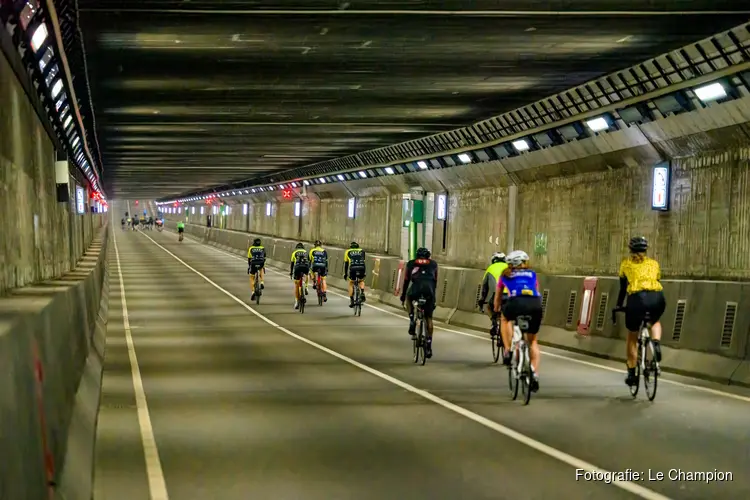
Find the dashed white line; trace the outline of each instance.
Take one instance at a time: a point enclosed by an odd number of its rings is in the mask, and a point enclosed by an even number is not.
[[[144,388],[132,337],[127,306],[125,291],[118,246],[116,240],[116,231],[112,231],[118,273],[123,314],[123,322],[134,389],[139,426],[145,459],[146,469],[151,500],[168,500],[168,493],[156,443]]]
[[[433,394],[371,367],[289,330],[273,321],[250,306],[242,300],[210,279],[144,233],[140,233],[154,244],[187,268],[202,278],[208,283],[260,319],[285,334],[366,372],[464,417],[494,431],[566,464],[574,468],[611,476],[612,473],[571,455],[547,445],[460,406],[443,399]],[[670,500],[667,497],[633,482],[617,480],[612,480],[612,485],[645,499],[652,500]]]
[[[661,377],[659,382],[670,384],[682,388],[694,390],[743,402],[750,403],[750,397],[701,386],[681,382]],[[542,351],[542,355],[582,365],[625,375],[623,370],[593,362],[573,358],[564,355]],[[436,329],[488,342],[491,340],[486,336],[479,335],[468,332],[447,328],[444,323],[435,321],[434,326]],[[365,306],[401,319],[407,321],[407,317],[392,311],[368,303],[364,303]],[[213,246],[204,244],[199,242],[201,245],[238,260],[244,260],[237,256]],[[348,296],[334,291],[329,288],[328,292],[345,299],[349,298]],[[274,269],[266,268],[271,272],[283,276],[284,274]]]

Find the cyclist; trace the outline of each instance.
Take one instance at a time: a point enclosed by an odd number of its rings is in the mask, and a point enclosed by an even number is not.
[[[125,230],[126,224],[126,218],[122,218],[121,221],[121,229],[124,230]]]
[[[310,263],[308,255],[302,243],[297,243],[296,247],[291,256],[290,276],[295,282],[295,309],[299,309],[299,301],[303,287],[303,278],[306,278],[310,270]],[[303,293],[307,294],[306,288]]]
[[[413,338],[416,333],[416,322],[412,302],[421,298],[427,300],[423,307],[427,330],[425,352],[425,357],[432,358],[433,314],[435,306],[436,289],[437,285],[438,265],[431,257],[430,251],[425,248],[419,248],[416,253],[416,258],[407,262],[401,296],[402,307],[405,302],[410,321],[408,333]]]
[[[255,276],[256,272],[259,272],[260,282],[260,289],[264,289],[264,271],[266,256],[265,250],[261,243],[261,238],[255,238],[247,253],[248,261],[248,273],[250,276],[250,287],[253,292],[250,300],[255,300],[256,296],[255,291]]]
[[[497,319],[497,311],[494,310],[494,297],[496,288],[502,273],[507,267],[506,258],[505,254],[501,252],[495,252],[491,258],[491,264],[487,269],[484,276],[481,289],[481,294],[477,304],[480,310],[483,310],[485,302],[488,304],[488,315],[491,319]],[[493,337],[499,334],[493,325],[490,331],[491,336]]]
[[[328,264],[328,258],[326,250],[321,246],[322,244],[320,240],[316,240],[314,248],[311,249],[309,253],[309,259],[312,263],[311,272],[313,276],[313,288],[316,289],[317,278],[316,274],[320,276],[321,282],[321,292],[323,296],[323,301],[327,303],[327,290],[326,279]]]
[[[364,280],[366,273],[365,251],[359,247],[358,243],[351,242],[350,247],[345,251],[344,258],[345,267],[344,272],[344,279],[348,279],[348,289],[350,300],[350,308],[354,308],[354,280],[359,279],[359,283],[361,302],[365,302],[364,284]]]
[[[625,315],[625,323],[628,333],[626,345],[627,353],[627,373],[626,384],[630,386],[636,384],[635,373],[635,367],[637,356],[637,345],[638,331],[647,312],[651,323],[651,335],[656,361],[661,362],[661,350],[660,341],[662,329],[659,321],[665,310],[666,303],[661,282],[660,267],[657,261],[646,256],[648,245],[647,238],[640,236],[636,236],[631,239],[629,243],[630,256],[622,261],[619,272],[620,280],[620,289],[617,301],[616,310],[623,310],[622,305],[627,294],[627,302],[624,309]]]
[[[179,241],[182,241],[183,238],[184,228],[185,227],[184,222],[180,221],[177,224],[177,228],[179,236]]]
[[[536,273],[529,265],[529,256],[523,251],[517,250],[510,253],[507,257],[508,266],[503,272],[495,293],[494,304],[495,309],[501,311],[503,320],[502,331],[504,344],[510,347],[514,328],[511,322],[515,322],[518,316],[527,316],[531,318],[526,336],[529,346],[533,376],[530,389],[535,392],[539,390],[539,359],[540,355],[537,337],[541,324],[543,313],[541,295],[539,291],[538,280]],[[506,292],[508,296],[503,305],[502,292]],[[511,353],[506,350],[506,357],[510,358]],[[509,359],[503,362],[509,363]]]

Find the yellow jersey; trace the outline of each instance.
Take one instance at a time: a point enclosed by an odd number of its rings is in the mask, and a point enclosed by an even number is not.
[[[637,262],[631,258],[627,258],[622,261],[620,268],[619,276],[626,278],[628,282],[627,293],[629,295],[644,291],[662,291],[663,288],[660,282],[661,276],[659,263],[655,260],[648,257],[644,257],[643,261]]]

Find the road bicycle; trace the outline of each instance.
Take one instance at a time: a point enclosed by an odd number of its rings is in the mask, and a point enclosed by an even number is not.
[[[634,399],[639,391],[641,378],[643,378],[643,384],[649,401],[653,401],[656,396],[658,385],[658,381],[661,371],[659,362],[656,359],[656,355],[651,335],[651,324],[649,312],[647,312],[639,328],[637,343],[637,357],[635,369],[635,383],[629,386],[630,392]],[[621,312],[625,312],[625,308],[615,308],[612,312],[612,318],[613,324],[616,324],[616,313]]]
[[[424,320],[424,306],[426,302],[425,298],[421,298],[412,302],[413,308],[416,312],[416,327],[415,334],[413,338],[413,359],[414,363],[420,363],[423,367],[425,364],[427,359],[425,350],[427,341]]]
[[[511,360],[508,372],[509,378],[509,387],[513,401],[517,399],[520,385],[522,394],[524,398],[524,405],[528,405],[531,398],[531,384],[534,376],[531,364],[529,344],[525,340],[524,335],[528,330],[530,322],[532,318],[529,316],[518,316],[513,323],[513,335],[510,348],[511,354]]]

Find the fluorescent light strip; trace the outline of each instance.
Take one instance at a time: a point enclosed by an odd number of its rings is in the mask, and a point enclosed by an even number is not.
[[[527,141],[523,139],[513,141],[512,144],[517,151],[522,152],[527,150],[531,148],[530,147]]]
[[[602,117],[599,117],[588,121],[587,120],[586,124],[593,132],[597,132],[609,129],[609,124],[606,119]]]
[[[392,167],[385,167],[385,172],[390,175],[394,174],[395,171],[394,170]]]
[[[469,154],[465,153],[462,153],[458,155],[458,159],[462,162],[466,164],[469,163],[471,163],[471,157]]]
[[[418,161],[417,164],[420,169],[424,170],[428,169],[428,166],[426,162],[424,161]]]
[[[707,102],[720,99],[726,97],[727,95],[726,91],[723,86],[719,82],[715,82],[704,86],[693,89],[694,92],[699,99],[704,102]]]
[[[46,40],[48,35],[48,33],[45,23],[39,24],[31,38],[31,48],[35,53],[39,50]]]

